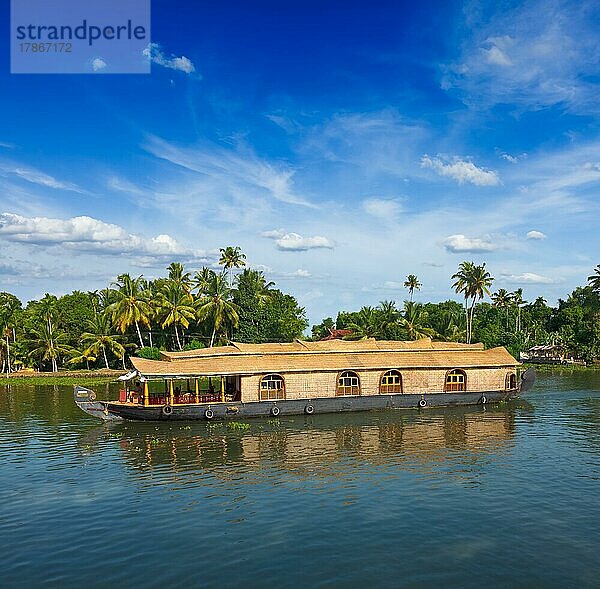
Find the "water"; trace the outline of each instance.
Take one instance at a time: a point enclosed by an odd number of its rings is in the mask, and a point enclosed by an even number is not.
[[[598,587],[600,552],[600,371],[540,377],[536,388],[519,401],[500,408],[382,412],[263,421],[231,427],[200,423],[174,425],[133,423],[101,424],[73,406],[71,387],[0,387],[0,586],[5,587],[306,587]]]

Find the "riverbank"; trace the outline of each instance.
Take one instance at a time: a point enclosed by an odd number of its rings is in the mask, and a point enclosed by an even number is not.
[[[539,373],[571,373],[575,372],[598,371],[600,370],[600,364],[585,365],[573,364],[562,365],[558,364],[546,364],[528,363],[524,362],[522,366],[523,369],[530,368],[534,368]]]
[[[98,370],[92,370],[48,372],[20,372],[8,374],[4,373],[0,375],[0,384],[17,384],[40,385],[80,385],[84,386],[105,383],[114,382],[118,376],[123,374],[123,370],[113,370],[102,369]]]

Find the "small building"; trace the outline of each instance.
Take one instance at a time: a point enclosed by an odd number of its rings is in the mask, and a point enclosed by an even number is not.
[[[561,345],[537,345],[528,349],[527,352],[521,352],[519,357],[521,361],[532,363],[545,364],[569,364],[582,363],[574,358],[573,355],[569,353],[565,347]]]
[[[349,329],[335,329],[329,328],[329,334],[321,339],[320,341],[327,341],[337,339],[343,339],[349,337],[353,334],[353,330]]]

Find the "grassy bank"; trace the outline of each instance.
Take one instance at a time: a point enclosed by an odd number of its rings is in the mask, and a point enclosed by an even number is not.
[[[104,370],[92,371],[85,370],[79,371],[50,372],[48,373],[43,372],[3,374],[0,375],[0,384],[50,385],[71,385],[92,386],[96,384],[101,384],[114,382],[118,376],[122,375],[123,371]]]

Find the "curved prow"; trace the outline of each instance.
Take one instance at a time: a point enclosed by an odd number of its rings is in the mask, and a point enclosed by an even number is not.
[[[109,412],[107,409],[107,404],[104,402],[96,401],[96,396],[95,392],[89,389],[75,385],[74,388],[74,401],[81,410],[94,417],[107,421],[121,420],[122,418]]]
[[[534,368],[529,368],[521,375],[520,392],[525,392],[529,390],[534,386],[536,379],[536,372]]]

